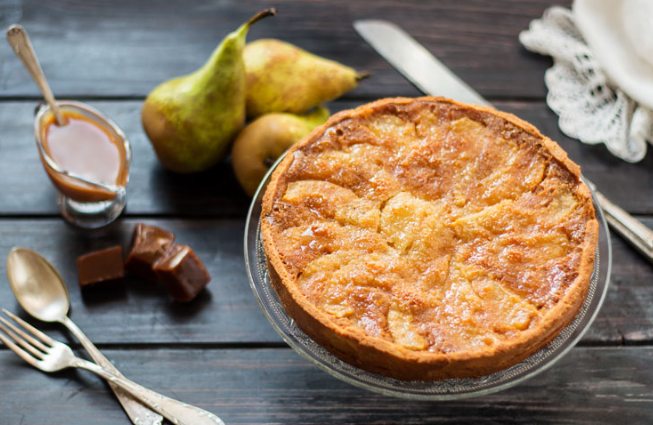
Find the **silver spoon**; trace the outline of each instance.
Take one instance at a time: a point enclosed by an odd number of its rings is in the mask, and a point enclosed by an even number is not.
[[[15,247],[10,252],[7,259],[7,275],[12,289],[19,303],[31,316],[45,322],[57,322],[63,324],[80,342],[97,364],[116,375],[123,376],[112,364],[95,346],[67,315],[70,307],[70,303],[68,291],[61,275],[45,258],[38,253],[27,248]],[[163,417],[145,407],[114,384],[110,382],[111,387],[128,415],[134,424],[147,425],[157,425],[161,424]]]
[[[67,120],[62,113],[48,84],[32,45],[27,33],[23,27],[16,23],[8,28],[6,35],[8,41],[15,53],[20,59],[32,77],[53,112],[58,125],[63,126],[67,124]]]

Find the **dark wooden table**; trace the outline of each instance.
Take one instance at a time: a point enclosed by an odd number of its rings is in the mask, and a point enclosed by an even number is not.
[[[244,219],[249,200],[238,188],[228,161],[201,175],[181,176],[168,173],[158,164],[140,125],[141,100],[161,81],[192,71],[202,63],[222,37],[259,9],[275,5],[280,15],[255,25],[249,38],[277,37],[374,74],[357,89],[331,105],[333,112],[383,97],[420,94],[356,35],[350,24],[356,18],[387,18],[403,26],[466,81],[500,107],[530,121],[559,143],[608,197],[653,227],[653,151],[640,164],[628,164],[612,157],[603,146],[585,146],[560,134],[556,116],[546,107],[543,75],[551,60],[528,52],[518,44],[517,34],[553,3],[547,0],[327,1],[141,1],[0,0],[0,26],[19,21],[28,29],[45,71],[58,98],[83,99],[113,117],[131,138],[134,152],[127,211],[119,221],[103,231],[85,232],[68,227],[58,215],[54,192],[39,162],[32,134],[32,113],[40,98],[33,83],[6,43],[0,41],[0,257],[17,244],[41,251],[60,269],[70,288],[73,318],[125,375],[158,391],[211,410],[230,423],[548,423],[552,424],[653,423],[653,269],[617,236],[612,236],[613,262],[611,285],[603,310],[580,344],[552,368],[516,388],[476,399],[446,402],[419,402],[389,398],[349,386],[314,367],[284,344],[260,312],[248,283],[242,258]],[[120,242],[126,246],[133,225],[140,220],[177,232],[178,240],[194,246],[214,277],[208,289],[189,305],[173,304],[161,288],[130,279],[121,290],[82,295],[76,283],[75,258],[82,253]],[[84,371],[46,375],[30,368],[5,348],[0,347],[0,425],[39,424],[128,424],[128,420],[103,381]],[[0,278],[0,305],[22,313],[4,277]],[[61,328],[39,324],[53,335],[79,347]],[[0,261],[0,276],[5,276],[4,261]]]

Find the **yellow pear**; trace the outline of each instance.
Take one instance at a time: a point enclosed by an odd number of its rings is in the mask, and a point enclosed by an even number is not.
[[[220,161],[225,157],[233,140],[244,125],[246,88],[245,69],[243,54],[247,32],[252,24],[265,17],[277,13],[273,8],[259,13],[226,37],[203,66],[194,73],[162,83],[149,94],[142,108],[142,124],[161,163],[170,170],[181,173],[191,173],[206,170]]]
[[[247,117],[252,118],[271,112],[287,112],[297,114],[303,113],[315,107],[338,97],[356,87],[359,81],[369,75],[368,73],[359,73],[354,69],[333,61],[312,54],[291,44],[275,39],[262,39],[247,44],[244,52],[247,86]]]
[[[232,150],[232,163],[235,174],[240,184],[249,196],[253,196],[259,184],[269,169],[285,151],[308,134],[317,126],[325,122],[330,115],[329,110],[323,107],[319,107],[303,116],[286,113],[272,113],[263,115],[244,128],[235,141]]]

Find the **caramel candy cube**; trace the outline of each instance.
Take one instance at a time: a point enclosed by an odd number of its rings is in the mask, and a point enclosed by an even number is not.
[[[78,257],[77,262],[78,276],[79,284],[82,289],[101,282],[113,281],[124,277],[125,272],[124,267],[122,250],[121,246],[116,246],[89,253]]]
[[[141,223],[137,223],[134,229],[130,250],[124,265],[130,272],[153,282],[157,282],[157,277],[152,268],[155,262],[164,251],[169,246],[173,243],[175,236],[174,234],[158,227],[150,226]]]
[[[185,245],[171,244],[154,264],[153,269],[156,274],[174,300],[181,302],[188,302],[195,298],[198,293],[208,284],[211,278],[204,265],[195,253],[189,246]]]

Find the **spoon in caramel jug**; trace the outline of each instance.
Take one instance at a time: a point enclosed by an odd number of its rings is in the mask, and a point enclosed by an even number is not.
[[[6,34],[7,40],[17,56],[21,61],[32,77],[51,109],[59,126],[67,125],[67,121],[60,109],[48,84],[42,69],[34,51],[33,47],[25,29],[17,23],[9,27]]]

